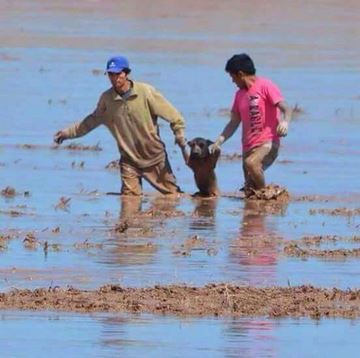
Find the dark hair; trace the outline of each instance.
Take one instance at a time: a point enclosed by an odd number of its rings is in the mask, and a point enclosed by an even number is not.
[[[121,71],[128,75],[129,73],[130,75],[131,69],[130,68],[125,68]]]
[[[251,58],[247,54],[243,53],[241,54],[237,54],[233,56],[228,60],[226,64],[225,71],[229,73],[236,74],[240,71],[244,72],[244,73],[249,75],[253,75],[257,72],[256,71],[254,64]]]

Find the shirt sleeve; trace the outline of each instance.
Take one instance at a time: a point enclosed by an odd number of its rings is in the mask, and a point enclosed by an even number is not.
[[[69,138],[75,138],[80,137],[85,135],[103,123],[103,119],[106,108],[105,100],[103,94],[99,100],[96,108],[94,112],[85,117],[82,121],[76,123],[70,127],[68,127],[65,131]]]
[[[266,96],[274,106],[278,104],[280,102],[284,100],[283,96],[278,86],[273,83],[274,82],[268,81],[267,81],[266,85],[264,88],[264,89]]]
[[[177,109],[157,90],[153,87],[149,87],[148,101],[151,113],[155,116],[158,116],[169,122],[173,133],[174,133],[185,128],[185,122],[183,117]]]

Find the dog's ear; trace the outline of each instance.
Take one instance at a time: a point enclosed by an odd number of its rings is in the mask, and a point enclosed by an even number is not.
[[[187,142],[187,144],[190,148],[191,147],[194,145],[194,141],[192,140],[191,140]]]
[[[207,145],[209,146],[213,144],[214,144],[214,142],[210,140],[206,140]]]

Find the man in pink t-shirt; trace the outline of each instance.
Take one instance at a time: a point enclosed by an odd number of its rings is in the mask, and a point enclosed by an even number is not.
[[[233,135],[242,121],[242,134],[243,166],[245,181],[244,191],[247,196],[252,194],[254,190],[258,190],[265,187],[264,171],[274,162],[278,155],[280,141],[280,137],[287,135],[288,129],[288,125],[291,119],[292,112],[290,108],[286,103],[278,87],[268,79],[256,76],[256,71],[252,59],[246,54],[238,54],[229,59],[226,65],[225,69],[239,89],[236,93],[231,113],[231,119],[225,127],[222,133],[211,147],[210,151],[217,151],[224,142]]]

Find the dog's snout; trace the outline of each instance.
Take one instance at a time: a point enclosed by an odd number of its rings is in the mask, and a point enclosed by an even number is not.
[[[194,146],[192,149],[192,153],[198,155],[202,154],[202,149],[198,146]]]

